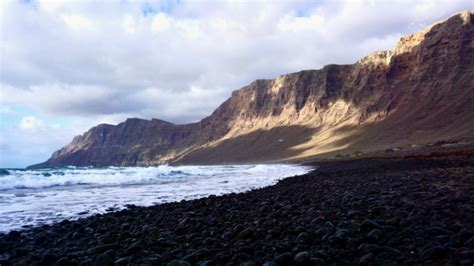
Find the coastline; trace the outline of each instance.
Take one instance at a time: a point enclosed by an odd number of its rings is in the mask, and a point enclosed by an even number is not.
[[[277,265],[376,264],[451,264],[471,265],[474,260],[474,166],[474,156],[415,157],[408,158],[365,158],[350,160],[317,162],[318,169],[307,174],[283,179],[275,185],[247,192],[144,207],[129,206],[126,210],[97,215],[73,221],[66,221],[0,235],[0,264],[77,265],[119,265],[136,264],[163,265],[171,262],[175,265],[222,265],[226,263],[252,265]]]
[[[50,169],[32,170],[10,170],[9,174],[0,178],[0,233],[60,222],[65,219],[72,221],[97,214],[102,214],[123,209],[126,205],[149,206],[171,202],[196,199],[214,195],[223,195],[234,192],[238,193],[275,184],[280,180],[289,176],[300,175],[308,172],[313,168],[306,166],[275,164],[271,165],[256,164],[252,165],[198,166],[121,167],[104,167],[100,168],[86,167],[66,167]]]

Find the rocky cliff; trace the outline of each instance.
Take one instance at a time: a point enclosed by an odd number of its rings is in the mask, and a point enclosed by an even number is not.
[[[319,70],[308,70],[280,76],[272,80],[257,80],[237,91],[210,115],[197,123],[178,125],[159,120],[129,119],[117,126],[102,124],[75,138],[70,144],[55,152],[49,160],[34,167],[46,167],[66,165],[153,165],[167,163],[197,164],[216,163],[270,162],[300,159],[317,156],[332,156],[338,153],[363,152],[383,149],[400,145],[427,143],[445,139],[474,137],[474,11],[464,11],[412,35],[401,38],[393,50],[373,53],[350,65],[328,65]]]

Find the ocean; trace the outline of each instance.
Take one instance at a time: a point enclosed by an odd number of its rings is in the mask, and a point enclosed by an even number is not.
[[[271,185],[286,177],[303,174],[311,170],[309,166],[274,164],[270,165],[181,166],[131,167],[106,167],[102,168],[84,167],[68,167],[36,170],[14,169],[6,169],[0,170],[0,232],[56,222],[66,219],[75,219],[101,213],[123,209],[129,204],[140,206],[148,206],[156,204],[201,198],[211,195],[219,195],[242,192]]]

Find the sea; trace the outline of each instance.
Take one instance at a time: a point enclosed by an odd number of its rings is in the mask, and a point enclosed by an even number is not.
[[[67,167],[35,170],[17,169],[0,169],[0,232],[7,232],[13,230],[57,222],[66,219],[72,220],[97,214],[124,209],[127,205],[148,206],[156,204],[201,198],[213,195],[220,195],[247,191],[271,185],[286,177],[303,174],[311,170],[309,166],[281,164],[259,164],[256,165],[183,166],[129,167],[105,167],[101,168],[87,167]]]

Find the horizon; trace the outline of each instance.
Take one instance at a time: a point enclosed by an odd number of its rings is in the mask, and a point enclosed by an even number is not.
[[[1,24],[2,50],[0,92],[1,109],[0,168],[21,168],[44,161],[56,150],[70,142],[73,137],[100,123],[117,124],[132,116],[149,120],[153,118],[180,124],[197,121],[207,116],[234,91],[257,79],[267,79],[288,73],[309,69],[318,69],[327,64],[351,64],[372,51],[391,50],[400,37],[416,32],[453,14],[470,8],[468,1],[418,1],[413,4],[402,1],[387,3],[364,1],[297,1],[290,3],[208,2],[199,4],[187,1],[170,1],[110,2],[98,4],[92,2],[32,1],[3,1],[0,5],[2,15]]]

